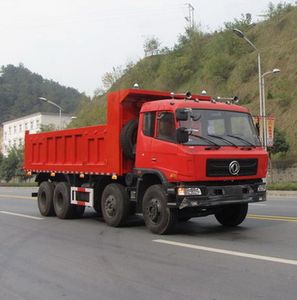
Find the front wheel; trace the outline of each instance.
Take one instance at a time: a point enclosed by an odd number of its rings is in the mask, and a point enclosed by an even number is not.
[[[219,223],[225,226],[236,226],[242,223],[246,217],[247,216],[248,208],[248,203],[243,203],[245,204],[227,205],[225,206],[220,209],[215,215],[216,218]]]
[[[143,215],[145,224],[148,229],[152,232],[158,234],[166,234],[172,232],[177,222],[177,213],[175,209],[171,209],[167,207],[167,197],[164,190],[161,185],[153,185],[147,189],[144,195],[143,202]]]

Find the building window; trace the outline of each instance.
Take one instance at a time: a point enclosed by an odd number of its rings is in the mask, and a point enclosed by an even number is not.
[[[39,129],[40,125],[40,121],[38,120],[36,120],[36,129]]]
[[[30,128],[32,131],[33,127],[33,121],[31,121],[30,124]]]
[[[23,146],[22,145],[22,139],[19,139],[19,147]]]
[[[19,132],[22,132],[22,124],[19,124]]]
[[[25,130],[28,130],[28,124],[29,123],[25,122]]]
[[[14,129],[14,133],[15,135],[17,131],[16,127],[17,128],[15,124]]]
[[[9,135],[11,135],[11,127],[9,127]]]
[[[7,140],[7,132],[5,132],[4,135],[4,140]]]

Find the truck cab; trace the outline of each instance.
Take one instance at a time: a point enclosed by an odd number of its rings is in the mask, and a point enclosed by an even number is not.
[[[166,186],[167,208],[178,208],[179,218],[184,220],[196,216],[215,214],[220,223],[224,225],[237,225],[242,222],[246,215],[249,202],[266,201],[266,186],[263,180],[266,176],[267,168],[267,153],[262,147],[250,114],[246,108],[230,103],[220,103],[207,98],[200,99],[196,97],[171,99],[143,103],[140,113],[136,147],[135,171],[138,176],[148,174],[157,176],[161,179],[163,187]],[[161,204],[151,200],[149,210],[157,212]],[[230,219],[229,215],[232,210],[236,211],[234,220]],[[155,223],[148,218],[147,222]]]

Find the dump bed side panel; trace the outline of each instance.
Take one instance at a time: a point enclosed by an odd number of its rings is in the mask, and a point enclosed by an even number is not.
[[[35,134],[26,133],[25,142],[25,155],[24,168],[35,172],[46,171],[60,172],[81,173],[92,173],[96,174],[107,173],[118,173],[119,169],[114,169],[112,161],[114,153],[112,147],[117,145],[108,142],[108,135],[106,126],[99,125],[88,127]]]

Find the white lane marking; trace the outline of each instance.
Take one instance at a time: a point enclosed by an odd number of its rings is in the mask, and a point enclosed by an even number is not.
[[[29,199],[34,200],[37,198],[35,197],[24,196],[10,195],[0,195],[1,198],[8,198],[23,199]]]
[[[253,203],[248,204],[251,206],[267,206],[267,204]]]
[[[187,248],[204,251],[209,252],[222,254],[241,257],[259,260],[272,262],[286,264],[292,265],[296,265],[297,267],[297,260],[286,259],[282,258],[266,256],[259,255],[241,252],[222,249],[202,246],[191,244],[182,243],[173,241],[158,239],[157,240],[153,240],[153,242],[165,244],[182,247]]]
[[[22,214],[16,213],[5,211],[0,210],[0,213],[8,215],[16,216],[26,218],[37,220],[42,220],[45,218],[31,216],[29,215]]]

